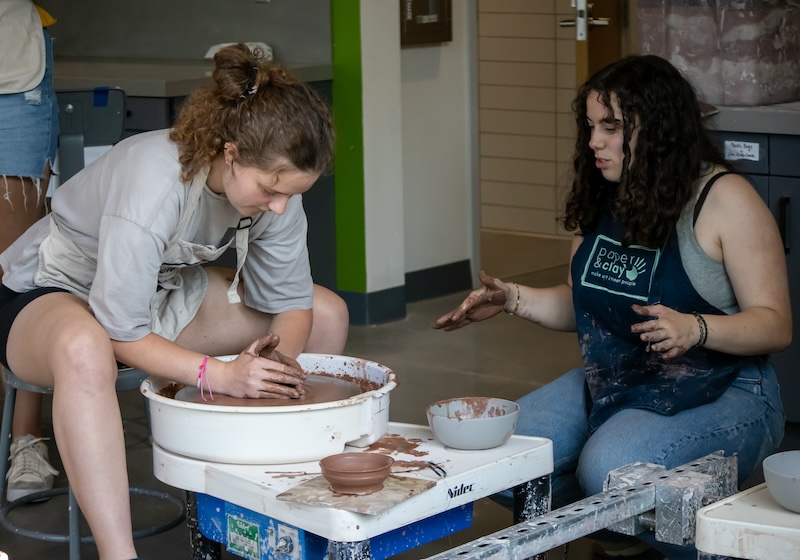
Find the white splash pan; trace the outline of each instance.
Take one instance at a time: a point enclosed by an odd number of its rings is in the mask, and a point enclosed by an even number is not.
[[[166,379],[150,376],[140,386],[141,393],[148,399],[152,437],[163,448],[188,457],[215,462],[235,464],[278,464],[314,461],[343,451],[346,444],[364,448],[379,439],[386,433],[389,417],[389,393],[396,385],[395,373],[383,365],[355,357],[315,354],[302,354],[297,358],[302,368],[309,373],[320,372],[339,377],[363,379],[380,384],[379,388],[345,399],[324,403],[268,407],[219,406],[186,402],[158,395],[159,391],[171,383]],[[220,356],[221,360],[232,361],[237,356]]]

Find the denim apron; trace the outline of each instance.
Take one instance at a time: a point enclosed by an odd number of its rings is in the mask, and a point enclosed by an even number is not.
[[[673,415],[683,410],[712,402],[721,396],[734,380],[743,366],[761,358],[733,356],[704,348],[693,348],[678,358],[663,360],[657,352],[649,352],[637,333],[631,333],[631,325],[648,320],[634,313],[631,304],[650,305],[659,303],[682,313],[725,314],[697,293],[683,267],[677,233],[674,229],[662,248],[622,245],[623,224],[607,215],[595,231],[585,236],[573,259],[571,270],[578,336],[585,367],[589,412],[589,428],[593,431],[618,410],[629,408],[647,409],[666,415]]]

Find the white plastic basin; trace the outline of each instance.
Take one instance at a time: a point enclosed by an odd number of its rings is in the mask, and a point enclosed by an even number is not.
[[[793,512],[800,513],[800,450],[790,450],[771,455],[764,459],[762,464],[764,477],[769,492],[775,501],[783,507]]]
[[[387,431],[389,415],[389,393],[397,384],[392,370],[380,364],[354,357],[314,354],[300,354],[298,361],[305,371],[352,379],[370,381],[379,387],[346,399],[324,403],[268,407],[208,405],[186,402],[159,395],[159,391],[170,385],[171,381],[151,376],[141,384],[140,390],[148,400],[153,440],[166,450],[189,457],[214,462],[238,464],[278,464],[317,461],[327,456],[342,452],[346,444],[365,447],[380,439]],[[232,360],[237,356],[221,356],[221,360]]]

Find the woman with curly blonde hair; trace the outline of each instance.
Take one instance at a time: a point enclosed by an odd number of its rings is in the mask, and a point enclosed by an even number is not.
[[[306,245],[307,224],[301,197],[331,165],[334,142],[330,109],[311,88],[242,44],[217,52],[212,86],[195,93],[184,104],[174,128],[139,134],[124,140],[61,186],[53,198],[52,211],[0,256],[4,274],[0,298],[0,361],[25,381],[54,388],[53,422],[57,445],[71,485],[96,540],[101,560],[128,560],[137,556],[132,538],[123,430],[114,387],[118,361],[187,386],[198,384],[217,393],[250,398],[296,398],[303,395],[305,374],[294,359],[302,351],[341,354],[347,337],[348,315],[344,302],[332,292],[313,284]],[[208,266],[229,248],[236,248],[236,271]],[[228,363],[212,356],[238,355]]]

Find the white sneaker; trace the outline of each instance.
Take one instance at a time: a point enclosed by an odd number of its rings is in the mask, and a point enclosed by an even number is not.
[[[32,435],[24,435],[16,438],[12,443],[10,449],[10,466],[6,477],[8,481],[7,494],[8,501],[13,501],[33,493],[53,488],[54,475],[60,474],[48,463],[48,452],[45,442],[45,438],[37,438]]]

